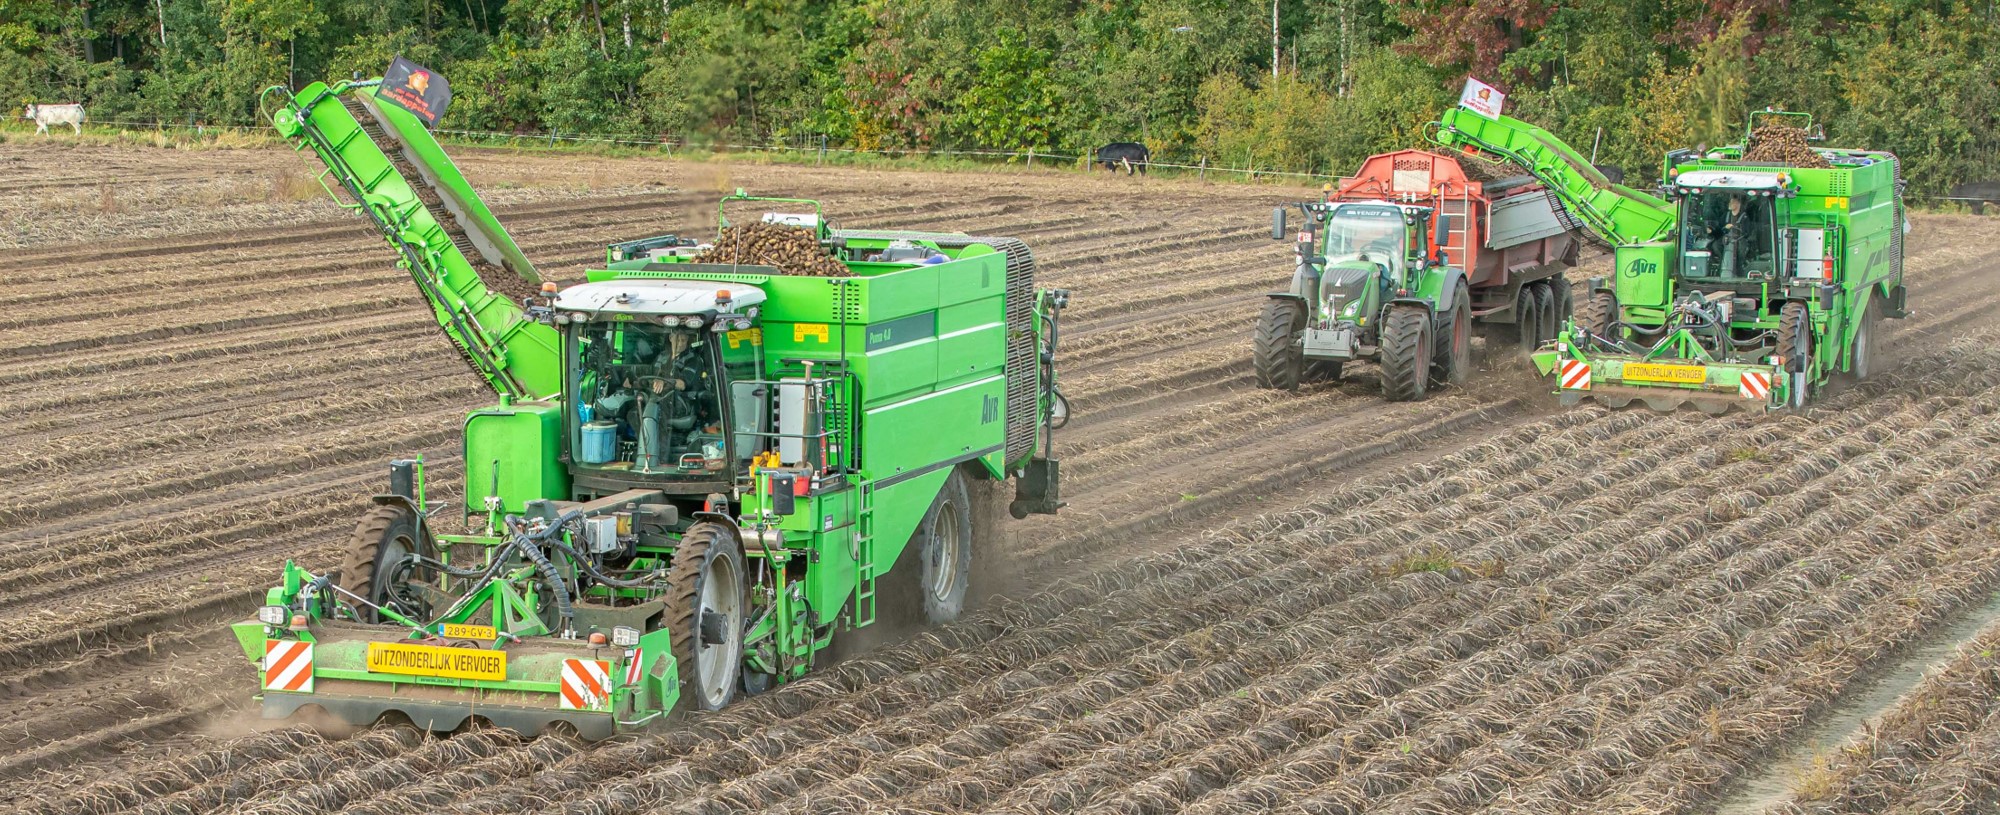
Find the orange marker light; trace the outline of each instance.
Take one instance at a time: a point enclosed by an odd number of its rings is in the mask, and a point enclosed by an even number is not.
[[[589,644],[594,647],[601,647],[607,644],[608,640],[604,634],[600,632],[592,632],[588,638]]]

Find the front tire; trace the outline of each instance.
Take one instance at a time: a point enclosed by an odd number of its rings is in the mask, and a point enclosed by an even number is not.
[[[1414,401],[1422,399],[1426,393],[1431,357],[1431,317],[1425,309],[1416,306],[1400,305],[1390,307],[1384,320],[1381,336],[1380,355],[1381,380],[1385,397],[1391,401]]]
[[[1786,371],[1796,373],[1806,372],[1810,363],[1811,343],[1811,327],[1808,319],[1806,305],[1802,302],[1788,302],[1781,307],[1776,352]]]
[[[430,612],[428,601],[410,586],[410,582],[427,583],[436,578],[431,569],[405,563],[411,553],[434,558],[427,536],[423,535],[420,522],[408,507],[384,503],[373,508],[356,527],[341,568],[339,584],[342,588],[375,604],[409,618],[426,619]],[[383,616],[373,609],[357,608],[363,622],[380,622]]]
[[[685,532],[674,552],[669,573],[667,620],[681,681],[680,706],[712,711],[721,709],[733,701],[741,683],[744,623],[747,606],[747,583],[742,547],[733,530],[718,523],[700,522]]]
[[[1299,386],[1303,364],[1302,334],[1305,321],[1304,303],[1294,299],[1273,297],[1267,301],[1259,319],[1253,340],[1253,365],[1258,386],[1262,388],[1296,392]]]

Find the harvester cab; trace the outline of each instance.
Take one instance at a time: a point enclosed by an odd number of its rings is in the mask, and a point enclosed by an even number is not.
[[[544,282],[420,121],[361,81],[266,92],[267,111],[282,134],[322,163],[330,192],[378,227],[446,333],[500,400],[465,417],[460,517],[428,498],[421,459],[393,462],[390,488],[356,528],[338,569],[316,573],[290,562],[257,616],[233,628],[247,655],[260,669],[264,715],[282,718],[309,706],[356,725],[393,714],[430,730],[453,730],[474,718],[527,733],[561,725],[591,739],[642,726],[678,710],[711,710],[805,675],[843,630],[875,624],[883,611],[933,624],[954,619],[966,604],[976,552],[997,534],[977,503],[1011,480],[1014,514],[1053,513],[1062,506],[1051,432],[1066,409],[1054,387],[1055,319],[1068,293],[1035,289],[1033,256],[1019,240],[954,233],[835,231],[815,201],[727,196],[713,242],[668,235],[608,245],[605,265],[568,287]],[[784,210],[732,228],[724,208],[747,201]]]
[[[1555,136],[1519,120],[1453,109],[1438,122],[1432,137],[1444,145],[1523,166],[1551,190],[1568,215],[1614,249],[1614,276],[1590,280],[1588,297],[1559,336],[1533,355],[1565,404],[1589,398],[1618,407],[1637,401],[1660,411],[1688,405],[1715,414],[1737,407],[1760,411],[1803,405],[1838,373],[1864,379],[1871,371],[1877,320],[1903,317],[1902,240],[1906,228],[1899,161],[1890,153],[1811,146],[1817,131],[1806,114],[1761,110],[1748,118],[1744,143],[1705,151],[1678,150],[1667,153],[1657,196],[1609,182]]]

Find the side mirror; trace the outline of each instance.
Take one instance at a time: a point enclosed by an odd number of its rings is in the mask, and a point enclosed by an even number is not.
[[[1436,257],[1432,258],[1433,263],[1442,264],[1446,261],[1446,254],[1444,250],[1451,228],[1451,220],[1453,216],[1440,213],[1434,216],[1435,220],[1432,245],[1436,248]]]
[[[1281,241],[1286,239],[1288,235],[1287,222],[1287,210],[1283,206],[1274,208],[1272,226],[1272,239]]]

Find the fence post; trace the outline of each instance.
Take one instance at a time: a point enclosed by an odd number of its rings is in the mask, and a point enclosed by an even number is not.
[[[548,146],[552,148],[555,146],[557,135],[557,131],[551,130]]]
[[[1027,151],[1027,168],[1031,170],[1033,169],[1035,157],[1035,148],[1029,147]]]
[[[816,160],[816,166],[822,166],[826,151],[826,145],[827,139],[825,134],[819,134],[818,143],[818,156]]]
[[[1200,159],[1200,166],[1199,179],[1205,181],[1207,164],[1206,156],[1204,154]]]

